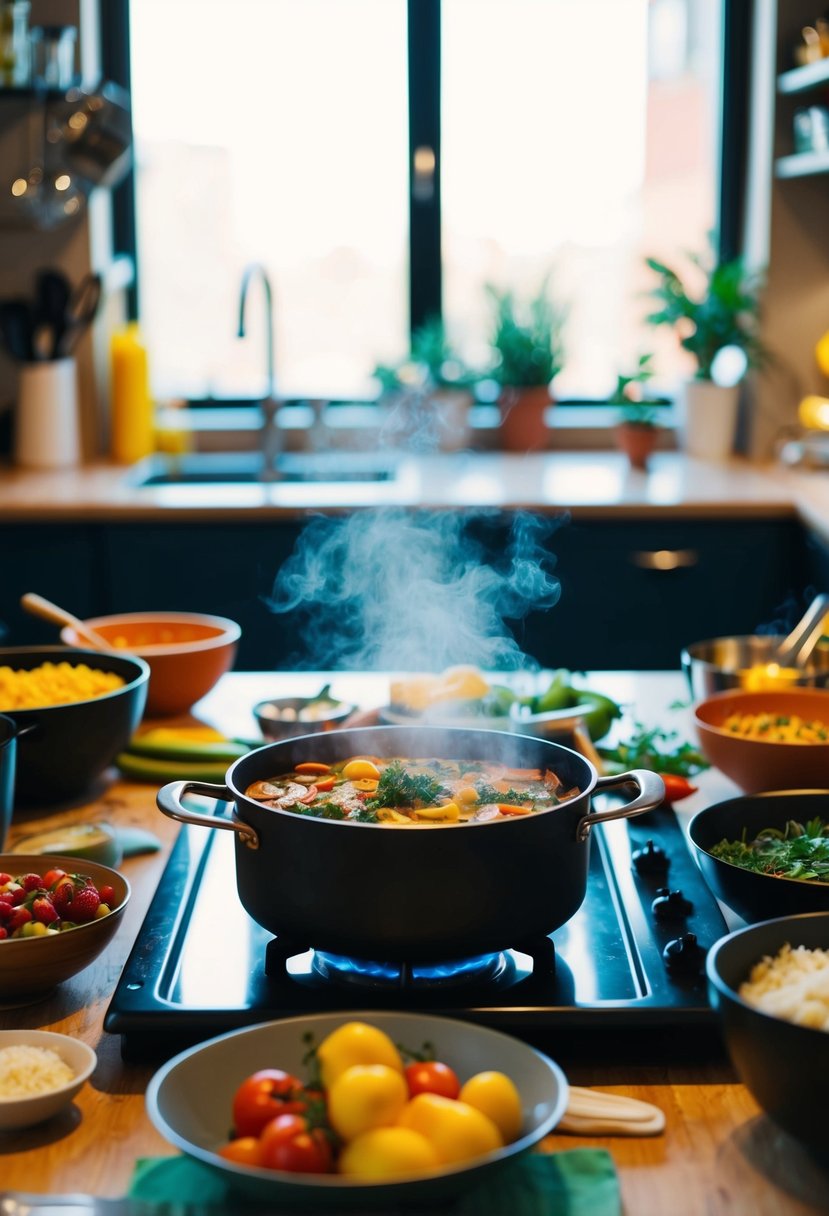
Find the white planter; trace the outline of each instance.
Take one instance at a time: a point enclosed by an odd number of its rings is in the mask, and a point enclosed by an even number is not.
[[[684,385],[677,399],[679,435],[681,447],[690,456],[705,460],[725,460],[731,455],[735,441],[740,389],[739,385],[724,387],[706,380],[691,380]]]

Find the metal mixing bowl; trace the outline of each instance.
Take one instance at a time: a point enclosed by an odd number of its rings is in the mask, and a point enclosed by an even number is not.
[[[689,684],[692,698],[701,702],[717,692],[754,686],[746,680],[746,672],[755,667],[761,668],[774,662],[776,653],[784,638],[777,635],[744,635],[710,639],[696,642],[682,650],[681,664]],[[769,673],[767,686],[780,688],[793,686],[829,688],[829,646],[824,641],[815,648],[797,676],[790,674],[790,669],[783,669],[777,677]]]

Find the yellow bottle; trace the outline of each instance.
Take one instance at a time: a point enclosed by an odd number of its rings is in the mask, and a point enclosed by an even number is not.
[[[134,321],[112,335],[111,343],[111,455],[117,463],[131,464],[154,452],[154,429],[153,406],[150,392],[147,351],[141,340],[138,325]]]

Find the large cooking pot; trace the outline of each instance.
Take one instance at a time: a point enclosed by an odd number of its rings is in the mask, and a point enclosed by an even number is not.
[[[581,754],[551,741],[494,731],[390,726],[336,731],[281,741],[253,751],[229,767],[225,786],[182,780],[165,785],[156,796],[159,809],[173,820],[234,831],[237,887],[242,904],[257,923],[304,946],[360,958],[394,962],[443,961],[514,947],[535,936],[550,933],[574,916],[584,898],[587,884],[590,828],[596,823],[633,816],[656,807],[665,795],[662,778],[643,769],[603,778]],[[439,824],[415,827],[322,820],[264,807],[243,794],[251,783],[291,771],[297,763],[308,760],[330,763],[356,755],[502,761],[507,767],[550,769],[581,794],[549,810],[496,823]],[[626,804],[596,813],[590,808],[593,792],[621,789],[630,783],[639,788],[637,796]],[[231,815],[197,813],[182,806],[188,793],[236,803]]]

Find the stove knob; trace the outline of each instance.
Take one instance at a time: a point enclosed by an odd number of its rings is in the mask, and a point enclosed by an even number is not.
[[[669,972],[680,974],[699,973],[705,954],[705,949],[699,945],[695,934],[689,933],[667,943],[662,953],[663,960]]]
[[[663,848],[652,840],[648,840],[643,848],[635,850],[632,855],[632,863],[639,874],[664,874],[670,866],[670,860]]]
[[[671,891],[666,887],[657,889],[656,898],[652,901],[651,910],[657,920],[669,920],[682,919],[688,916],[693,910],[693,903],[685,897],[679,889]]]

